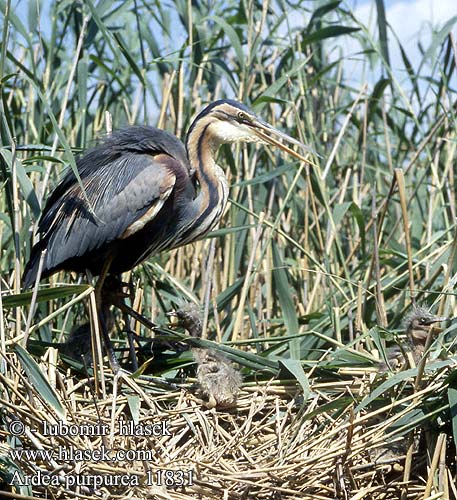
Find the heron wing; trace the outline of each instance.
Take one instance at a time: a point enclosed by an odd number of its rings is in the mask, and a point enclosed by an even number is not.
[[[49,241],[46,268],[53,268],[69,259],[79,257],[119,238],[126,238],[140,229],[159,212],[175,186],[176,176],[167,166],[157,162],[152,156],[129,153],[123,156],[116,162],[97,172],[84,178],[83,183],[86,195],[92,207],[91,211],[79,184],[73,184],[50,213],[46,215],[46,230],[41,236]]]
[[[116,132],[78,160],[77,165],[84,189],[84,193],[71,170],[68,172],[50,196],[44,209],[39,224],[40,241],[34,247],[24,273],[24,286],[30,286],[35,280],[42,250],[47,249],[43,264],[42,276],[46,276],[65,266],[65,262],[83,256],[111,242],[131,236],[156,216],[177,186],[178,196],[192,196],[193,188],[190,169],[184,146],[177,138],[163,131],[148,127],[131,127]],[[182,189],[191,190],[183,195]]]
[[[134,179],[143,168],[147,167],[147,162],[132,163],[130,168],[125,168],[120,172],[123,162],[141,156],[166,158],[165,164],[169,164],[172,171],[176,166],[178,174],[189,177],[191,173],[189,164],[184,146],[179,139],[165,131],[147,126],[134,126],[118,130],[111,135],[104,138],[102,142],[92,149],[86,152],[77,162],[78,172],[83,183],[87,197],[91,206],[100,199],[104,202],[107,194],[115,195]],[[78,184],[72,170],[68,170],[66,174],[48,198],[39,223],[39,233],[43,235],[48,231],[54,221],[54,208],[59,205],[69,192],[75,189],[79,195]]]

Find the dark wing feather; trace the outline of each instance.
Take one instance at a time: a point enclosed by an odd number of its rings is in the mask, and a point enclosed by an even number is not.
[[[191,174],[186,152],[183,143],[173,135],[165,131],[147,126],[134,126],[116,131],[111,135],[104,138],[100,144],[85,153],[77,162],[78,172],[82,181],[87,177],[101,177],[107,169],[110,173],[108,179],[110,188],[119,190],[137,174],[135,170],[124,172],[125,177],[117,176],[113,164],[129,153],[155,155],[164,153],[174,159]],[[43,211],[39,225],[39,234],[45,233],[52,222],[52,208],[77,182],[72,170],[68,170],[62,180],[50,195]]]
[[[24,286],[29,286],[34,282],[42,249],[47,248],[43,271],[43,277],[64,266],[66,261],[80,257],[117,239],[129,236],[137,230],[159,210],[174,188],[177,174],[188,176],[189,169],[184,147],[178,139],[165,132],[147,127],[132,127],[117,132],[79,160],[77,164],[86,195],[92,209],[88,205],[81,189],[72,172],[68,173],[49,198],[39,224],[40,242],[33,248],[30,260],[24,273]],[[166,161],[161,160],[165,155]]]

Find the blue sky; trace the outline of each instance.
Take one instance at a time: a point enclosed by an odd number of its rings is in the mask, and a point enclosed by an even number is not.
[[[428,33],[427,26],[443,26],[445,22],[454,16],[457,16],[457,0],[386,0],[386,16],[389,24],[405,46],[405,48],[409,48],[414,49],[420,36],[427,36]],[[376,22],[376,12],[374,0],[361,1],[353,0],[347,0],[346,3],[351,6],[359,19],[373,29]]]
[[[422,58],[418,46],[418,39],[422,40],[426,48],[429,44],[432,28],[442,27],[448,20],[457,15],[457,0],[385,0],[387,21],[400,40],[412,64],[416,68]],[[376,11],[375,0],[343,0],[343,5],[350,9],[361,22],[367,26],[375,39],[377,38]],[[36,18],[28,19],[29,5],[41,5],[40,27],[45,36],[47,35],[47,7],[51,0],[12,0],[14,12],[19,16],[25,25],[29,27],[29,22],[36,25]],[[398,47],[393,36],[389,33],[389,45],[391,64],[394,71],[400,70],[397,76],[401,80],[404,67]],[[352,76],[351,80],[362,80],[366,77],[356,58],[345,62],[346,73]],[[355,54],[360,51],[360,47],[354,37],[349,36],[342,40],[338,40],[338,46],[342,45],[346,55]],[[291,12],[289,16],[289,23],[304,22]],[[311,10],[315,9],[321,2],[309,0],[308,4]],[[335,50],[335,57],[339,57],[336,53],[336,46],[329,46],[329,50]],[[377,79],[374,74],[368,80]],[[454,31],[457,39],[457,30]]]
[[[403,41],[415,35],[423,22],[439,23],[443,23],[451,17],[457,15],[457,0],[385,0],[388,21]],[[375,0],[346,0],[345,2],[357,15],[363,21],[368,22],[371,12],[375,13]],[[28,10],[28,5],[33,2],[36,4],[38,0],[13,0],[12,4],[14,12],[24,20],[27,20]],[[51,0],[40,0],[41,8],[44,13]],[[314,1],[309,1],[310,6],[318,4]],[[42,25],[44,20],[42,15]],[[43,28],[45,31],[45,24]]]
[[[418,45],[419,39],[426,50],[429,46],[432,32],[443,27],[449,20],[457,15],[457,0],[386,0],[386,16],[388,24],[399,39],[412,65],[416,70],[423,58]],[[351,7],[357,18],[368,27],[373,36],[377,39],[377,25],[376,8],[374,0],[361,1],[353,0],[346,0],[346,4]],[[392,33],[388,32],[389,42],[390,62],[395,75],[400,81],[407,78],[399,48]],[[345,49],[348,54],[356,53],[360,48],[353,37],[346,37],[346,44]],[[353,80],[361,80],[361,70],[354,61],[354,67],[349,73],[353,75]],[[457,37],[457,31],[455,27],[453,31]]]

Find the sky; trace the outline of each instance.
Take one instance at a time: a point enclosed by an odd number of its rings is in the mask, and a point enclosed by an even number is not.
[[[422,40],[426,48],[429,44],[432,27],[441,28],[450,19],[457,15],[457,0],[385,0],[387,21],[400,40],[415,70],[422,58],[418,46],[418,39]],[[359,20],[368,27],[375,40],[378,36],[375,0],[343,0],[342,4],[352,11]],[[395,75],[400,81],[407,78],[399,49],[392,34],[388,32],[391,65]],[[351,60],[345,62],[346,79],[350,75],[352,81],[367,79],[369,83],[374,83],[380,76],[375,72],[367,76],[363,74],[363,70],[356,57]],[[338,59],[341,55],[336,47],[342,47],[345,55],[355,54],[362,49],[353,36],[346,36],[336,44],[330,40],[328,45],[329,51],[334,51],[333,56]],[[38,0],[12,0],[13,10],[28,26],[28,5]],[[50,5],[50,0],[41,0],[41,16],[40,23],[42,31],[46,36],[46,7]],[[304,22],[298,17],[292,13],[288,15],[290,24]],[[311,10],[325,2],[307,1]],[[457,41],[457,27],[453,31]],[[170,0],[170,6],[174,3]],[[96,4],[98,0],[93,0]]]
[[[398,34],[405,40],[416,36],[420,27],[424,22],[439,23],[443,23],[453,16],[457,15],[457,2],[454,0],[385,0],[387,20]],[[375,3],[373,0],[357,1],[352,0],[347,2],[355,11],[362,21],[368,22],[371,10],[375,9]]]
[[[415,39],[423,23],[442,24],[453,16],[457,15],[457,0],[385,0],[387,18],[389,23],[404,42]],[[375,0],[345,0],[344,3],[350,7],[363,22],[367,23],[370,19],[373,21],[370,25],[374,26],[375,18]],[[12,0],[13,8],[17,15],[25,20],[27,18],[28,4],[34,0]],[[43,0],[39,3],[45,7],[51,2],[48,0]],[[310,0],[310,5],[318,3]],[[98,0],[93,0],[96,4]]]
[[[429,36],[432,25],[442,27],[448,20],[457,15],[457,0],[386,0],[386,17],[389,24],[400,40],[410,58],[414,59],[419,56],[419,51],[417,43],[419,37],[425,37],[424,42],[429,41]],[[372,0],[364,1],[348,1],[347,4],[353,7],[355,14],[362,22],[370,27],[372,32],[376,32],[376,13],[375,2]],[[393,54],[394,58],[400,58],[399,52]],[[457,39],[457,30],[454,29],[454,33]],[[395,59],[391,62],[395,63]]]

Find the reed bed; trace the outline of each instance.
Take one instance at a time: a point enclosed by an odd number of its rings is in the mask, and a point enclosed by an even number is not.
[[[450,495],[455,493],[450,465],[446,460],[453,452],[445,431],[431,439],[422,427],[425,417],[418,412],[422,404],[445,391],[448,368],[441,368],[420,392],[397,395],[394,391],[386,392],[377,408],[358,409],[358,401],[369,396],[373,372],[368,370],[341,382],[313,382],[306,400],[298,384],[279,382],[274,379],[254,384],[246,384],[235,405],[227,409],[208,409],[195,394],[190,383],[179,391],[159,391],[146,380],[132,380],[126,375],[107,379],[110,396],[102,400],[93,394],[94,379],[82,379],[74,386],[62,375],[56,394],[65,410],[65,418],[51,409],[33,385],[26,403],[21,396],[30,384],[27,378],[19,375],[16,387],[10,387],[12,401],[4,402],[9,423],[13,415],[32,430],[21,439],[24,450],[54,450],[55,460],[16,459],[15,463],[25,477],[48,474],[59,479],[59,484],[34,488],[34,498],[52,494],[54,498],[163,498],[174,499],[197,498],[317,498],[399,498],[404,488],[403,476],[408,430],[415,429],[418,446],[413,467],[415,478],[409,481],[405,498],[428,498],[433,494],[430,479],[435,477]],[[82,428],[70,437],[61,430],[55,435],[49,430],[59,422],[69,428],[76,425],[91,429],[104,429],[103,435],[87,436]],[[76,450],[99,450],[103,447],[108,451],[112,460],[80,459]],[[141,436],[147,426],[157,426],[157,436]],[[416,414],[415,423],[407,422],[404,417],[412,412]],[[427,466],[427,457],[435,454],[440,458]],[[129,450],[129,456],[117,456],[118,450]],[[2,457],[12,452],[6,446],[2,446]],[[129,420],[138,427],[126,430]],[[97,478],[105,478],[103,485],[96,483]],[[121,477],[129,484],[120,486]],[[72,483],[78,477],[79,487]]]

